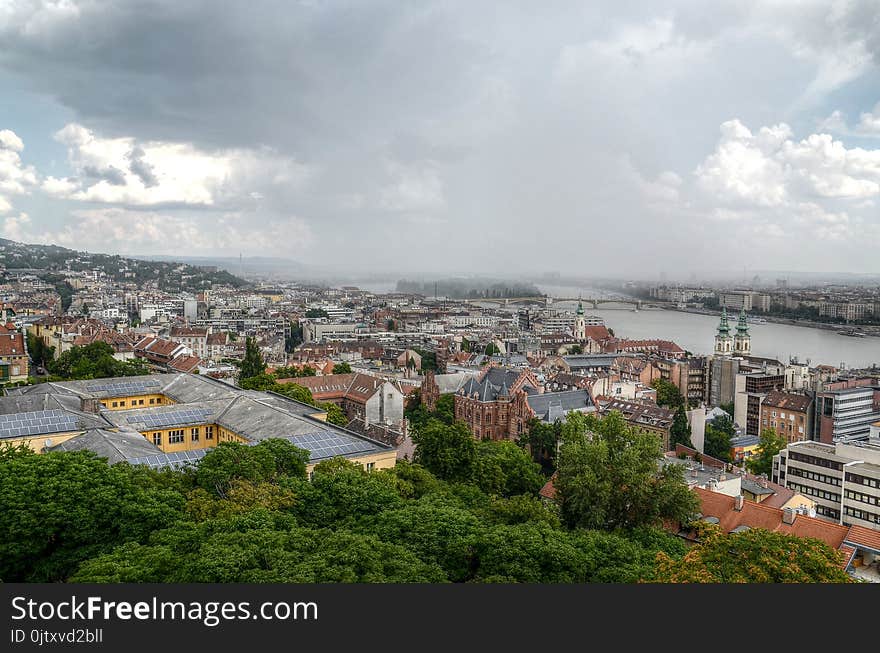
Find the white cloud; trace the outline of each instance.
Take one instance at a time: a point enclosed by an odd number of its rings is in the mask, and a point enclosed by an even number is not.
[[[3,129],[0,133],[0,213],[12,211],[12,203],[8,196],[28,194],[30,188],[37,184],[37,176],[33,166],[23,166],[19,153],[25,148],[22,141],[13,131]]]
[[[438,171],[434,165],[430,163],[418,165],[405,165],[395,162],[386,162],[387,173],[393,181],[379,191],[379,206],[383,209],[392,211],[415,212],[442,210],[446,205],[444,194],[444,185]]]
[[[53,196],[66,199],[133,206],[151,206],[165,204],[212,207],[224,207],[263,194],[258,188],[282,188],[286,191],[302,187],[313,174],[313,170],[291,158],[282,156],[269,149],[238,149],[209,152],[200,150],[189,144],[156,141],[138,142],[131,137],[105,138],[78,124],[70,123],[56,133],[55,139],[68,147],[68,160],[76,175],[66,179],[48,178],[43,185],[43,190]]]
[[[308,224],[298,217],[278,218],[263,218],[237,213],[193,217],[113,207],[72,211],[74,221],[56,230],[42,233],[35,233],[29,217],[23,214],[17,218],[8,218],[3,225],[4,236],[17,241],[51,243],[79,250],[99,252],[121,252],[133,254],[164,254],[182,251],[192,254],[230,255],[242,252],[253,255],[295,256],[301,254],[314,245],[315,239]]]
[[[872,112],[863,112],[860,116],[860,120],[856,130],[860,134],[875,136],[880,136],[880,102],[874,108]]]

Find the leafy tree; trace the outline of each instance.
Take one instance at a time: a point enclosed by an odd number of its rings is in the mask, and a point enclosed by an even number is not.
[[[414,461],[420,464],[440,478],[446,480],[466,480],[471,478],[476,457],[476,445],[473,436],[465,424],[459,421],[449,425],[435,419],[431,419],[412,433],[412,439],[415,446]]]
[[[305,317],[313,319],[318,318],[329,318],[329,315],[326,310],[322,309],[314,308],[316,309],[310,309],[305,313]]]
[[[280,477],[304,478],[309,456],[307,452],[282,439],[267,439],[253,446],[232,442],[221,442],[203,457],[197,468],[195,477],[196,485],[224,499],[235,480],[244,480],[253,483],[277,483]]]
[[[491,356],[496,355],[501,353],[501,351],[495,343],[490,341],[485,348],[484,354],[487,356]]]
[[[47,368],[50,373],[64,380],[79,379],[107,378],[117,376],[132,376],[149,374],[149,369],[145,362],[139,359],[128,361],[119,361],[113,357],[114,349],[107,343],[98,341],[84,346],[75,346],[63,353],[54,360],[47,360]]]
[[[719,407],[729,415],[732,419],[734,415],[735,411],[735,406],[734,402],[728,402],[730,403],[721,404]]]
[[[473,474],[474,483],[488,494],[507,496],[526,494],[536,495],[543,485],[545,481],[540,472],[540,466],[533,461],[529,455],[512,442],[503,441],[497,442],[488,441],[477,443]]]
[[[560,452],[558,473],[555,483],[563,520],[568,527],[591,528],[608,530],[658,524],[665,519],[688,520],[697,510],[698,500],[684,482],[682,466],[668,465],[659,470],[663,455],[656,435],[629,426],[616,410],[601,419],[591,415],[570,412],[563,427],[563,442]]]
[[[45,367],[49,361],[53,360],[54,357],[55,347],[47,346],[43,340],[27,332],[26,337],[28,351],[32,360],[38,365]]]
[[[349,421],[342,409],[337,405],[331,402],[319,403],[319,407],[323,409],[327,412],[327,420],[329,423],[341,426],[346,426]]]
[[[686,413],[683,405],[679,405],[675,412],[673,423],[670,430],[670,447],[674,449],[676,444],[681,444],[688,447],[693,447],[691,439],[691,428],[688,423]]]
[[[39,455],[24,449],[8,449],[0,459],[0,580],[7,582],[54,582],[66,579],[83,560],[107,551],[127,541],[145,541],[150,532],[169,525],[178,519],[183,505],[183,496],[152,482],[152,477],[135,472],[125,465],[110,466],[91,452],[50,452]]]
[[[568,347],[568,354],[572,355],[576,355],[583,354],[583,348],[580,344],[575,344]]]
[[[455,420],[454,415],[454,394],[451,393],[441,394],[437,400],[434,412],[432,416],[450,426]]]
[[[535,462],[539,463],[545,471],[554,469],[555,465],[557,446],[561,436],[562,424],[560,420],[556,420],[553,424],[547,424],[536,418],[532,418],[529,422],[525,433],[518,438],[517,443],[521,446],[528,447]]]
[[[650,385],[657,391],[657,396],[656,403],[660,406],[675,410],[685,405],[684,399],[678,387],[670,381],[661,378],[657,378],[652,381]]]
[[[462,337],[461,347],[461,351],[463,352],[470,353],[471,351],[471,343],[466,337]]]
[[[771,428],[766,428],[761,430],[759,444],[756,453],[746,460],[745,463],[749,471],[756,475],[766,474],[769,477],[772,471],[772,458],[788,445],[786,439]]]
[[[254,338],[247,337],[246,342],[246,346],[244,359],[240,362],[240,370],[239,379],[248,379],[265,373],[266,365]]]
[[[277,379],[282,379],[304,377],[311,377],[316,375],[316,369],[307,365],[299,367],[288,367],[284,366],[276,368],[273,376]]]
[[[732,419],[726,416],[720,416],[705,424],[704,452],[708,455],[727,462],[731,462],[730,452],[731,448],[731,439],[735,433],[735,428]]]
[[[700,523],[697,527],[700,542],[679,559],[674,559],[664,553],[658,553],[656,578],[659,582],[692,583],[846,583],[853,582],[841,567],[843,554],[817,539],[789,535],[756,528],[737,533],[726,534],[715,524]]]
[[[342,362],[334,365],[333,370],[333,374],[347,374],[352,372],[351,367],[348,362]]]

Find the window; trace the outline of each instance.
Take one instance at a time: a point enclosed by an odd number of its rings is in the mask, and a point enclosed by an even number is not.
[[[139,401],[138,399],[138,405],[144,405],[144,399],[140,399]]]
[[[12,375],[19,375],[20,373],[20,366],[16,365],[13,365],[12,368]]]
[[[162,437],[162,433],[154,433],[153,436],[153,441],[154,445],[159,446],[161,446]]]
[[[199,440],[199,428],[197,427],[191,429],[191,441],[196,442],[200,441]]]
[[[118,402],[114,401],[113,403],[112,401],[112,407],[118,407]]]
[[[125,400],[122,400],[118,403],[120,403],[120,407],[125,407],[126,405],[126,404]]]
[[[169,444],[184,442],[184,429],[177,429],[175,430],[169,431]]]
[[[155,398],[150,398],[149,400],[149,404],[152,405],[155,403]]]
[[[214,427],[209,425],[205,427],[205,439],[208,440],[213,440],[214,434]]]

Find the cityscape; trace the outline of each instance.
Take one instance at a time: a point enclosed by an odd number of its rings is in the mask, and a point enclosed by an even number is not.
[[[247,8],[201,4],[92,2],[0,2],[0,411],[0,584],[620,584],[880,584],[880,123],[877,9],[871,2],[739,3],[560,3],[556,6],[305,2]]]

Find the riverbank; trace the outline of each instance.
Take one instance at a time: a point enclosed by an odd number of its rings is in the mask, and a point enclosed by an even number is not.
[[[869,336],[880,337],[880,327],[876,326],[868,326],[860,325],[856,327],[852,325],[840,324],[834,324],[795,319],[769,315],[759,316],[768,323],[773,323],[839,332],[844,331],[849,331],[855,328]],[[721,312],[707,309],[693,308],[692,307],[682,308],[675,306],[665,306],[658,304],[652,304],[652,306],[665,310],[714,316],[720,316]],[[730,314],[735,320],[735,314]],[[750,327],[754,324],[750,322]]]

